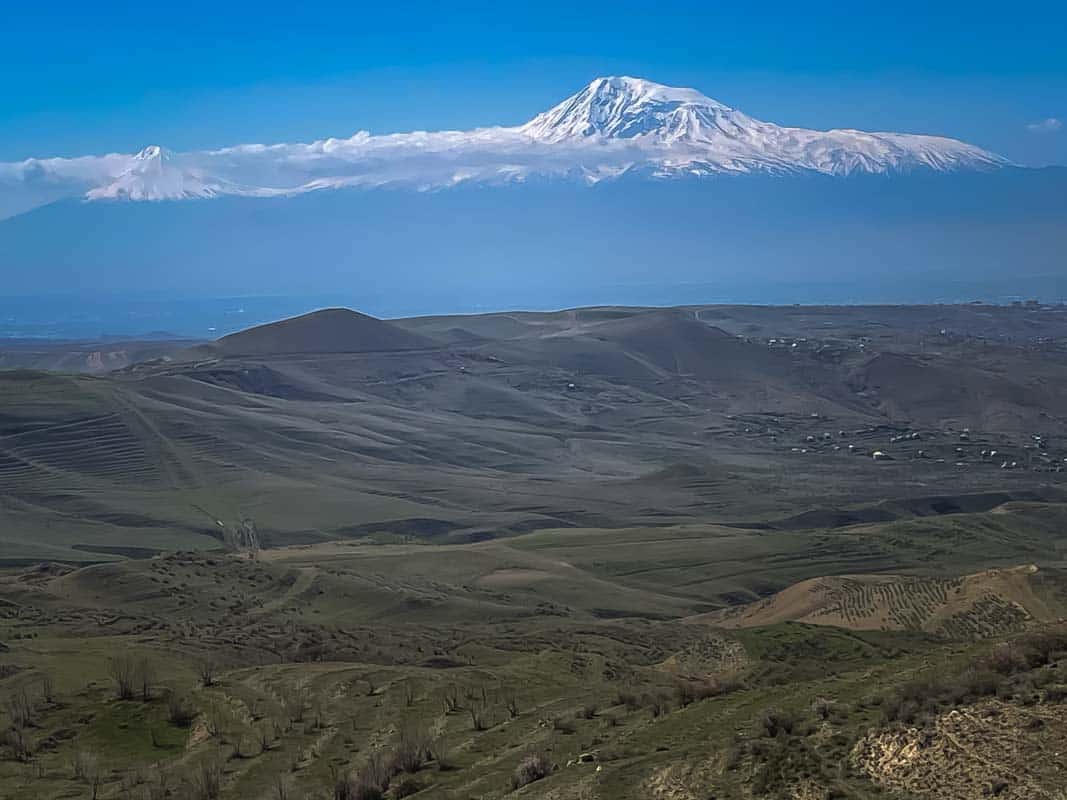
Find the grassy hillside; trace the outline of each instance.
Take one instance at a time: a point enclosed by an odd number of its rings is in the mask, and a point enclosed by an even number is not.
[[[969,796],[967,790],[1052,793],[1062,776],[1030,757],[1067,733],[1060,707],[1067,682],[1067,635],[1042,639],[1036,617],[979,641],[956,630],[863,631],[789,622],[732,630],[714,626],[668,588],[639,590],[570,564],[534,533],[535,546],[326,545],[270,551],[260,558],[188,553],[77,569],[57,568],[10,573],[0,585],[0,671],[7,730],[0,772],[5,797],[181,797],[372,797],[376,787],[390,797],[775,797]],[[1014,736],[1011,751],[972,750],[960,745],[961,727],[969,741],[994,718]],[[908,741],[919,722],[932,727],[936,748],[923,750],[923,763],[882,757]],[[920,769],[936,771],[946,762],[969,764],[969,783],[941,780],[939,794],[920,788]]]

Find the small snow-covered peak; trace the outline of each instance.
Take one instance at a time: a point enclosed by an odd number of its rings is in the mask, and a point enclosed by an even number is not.
[[[205,198],[237,192],[225,181],[210,177],[194,164],[186,164],[158,145],[150,145],[131,157],[127,168],[109,183],[89,191],[86,196],[89,200],[128,200],[147,201]]]
[[[642,136],[663,136],[674,139],[670,132],[679,130],[678,116],[708,120],[738,112],[694,89],[667,86],[643,79],[626,76],[596,78],[581,91],[522,126],[519,130],[536,139],[545,142],[560,142],[570,139],[596,137],[627,139]]]

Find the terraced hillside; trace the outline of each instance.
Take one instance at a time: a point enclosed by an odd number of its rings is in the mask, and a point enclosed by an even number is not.
[[[861,630],[898,630],[923,631],[959,639],[973,638],[978,639],[1024,629],[1036,623],[1063,620],[1067,612],[1056,590],[1063,580],[1059,575],[1050,576],[1050,580],[1036,580],[1039,567],[1028,565],[1015,568],[990,570],[954,578],[887,575],[869,575],[814,578],[794,585],[764,600],[714,613],[704,619],[726,627],[751,627],[778,623],[789,620]]]

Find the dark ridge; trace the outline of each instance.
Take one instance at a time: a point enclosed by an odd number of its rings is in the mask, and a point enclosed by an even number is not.
[[[260,356],[317,353],[322,354],[337,353],[386,352],[431,348],[438,345],[433,340],[382,320],[344,308],[333,308],[316,311],[300,316],[256,327],[220,338],[213,346],[225,356]]]

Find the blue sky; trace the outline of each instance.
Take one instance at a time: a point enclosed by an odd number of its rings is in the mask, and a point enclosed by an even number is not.
[[[744,3],[688,2],[426,2],[282,4],[267,2],[15,2],[0,8],[0,160],[134,150],[155,142],[181,151],[251,141],[290,141],[349,135],[360,128],[379,132],[519,123],[602,74],[632,74],[675,85],[689,85],[762,119],[785,124],[933,133],[959,137],[1028,164],[1067,163],[1067,9],[1051,2],[996,4],[944,2],[846,3],[761,3],[757,12]]]

